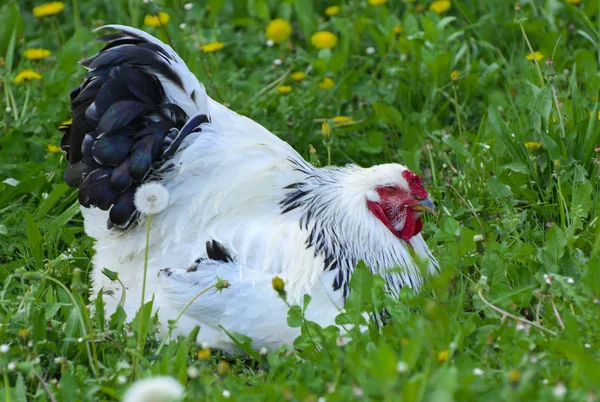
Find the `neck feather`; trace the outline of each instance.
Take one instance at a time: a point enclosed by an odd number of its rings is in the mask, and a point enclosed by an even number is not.
[[[324,271],[337,270],[337,275],[333,285],[334,290],[342,289],[346,298],[348,294],[350,276],[355,266],[362,260],[375,273],[382,275],[386,281],[389,290],[397,297],[402,285],[409,285],[416,288],[420,286],[423,274],[416,260],[425,260],[425,271],[437,271],[437,264],[420,234],[407,241],[399,239],[379,220],[372,214],[367,205],[365,184],[368,180],[369,171],[352,164],[342,168],[330,167],[317,169],[304,165],[301,170],[307,174],[305,180],[288,186],[289,191],[281,203],[282,213],[296,211],[300,213],[300,227],[308,233],[306,248],[324,258]]]

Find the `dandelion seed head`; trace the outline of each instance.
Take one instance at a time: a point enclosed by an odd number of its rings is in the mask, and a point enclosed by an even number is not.
[[[185,29],[187,25],[185,24],[187,23],[181,23],[179,26],[180,29]]]
[[[584,348],[589,349],[591,348],[591,344],[587,343],[585,343],[584,346]]]
[[[150,182],[141,185],[136,191],[134,197],[134,203],[137,209],[142,213],[148,215],[162,212],[168,205],[169,201],[169,194],[167,189],[161,184],[157,182]]]
[[[12,362],[8,363],[7,367],[9,371],[14,371],[16,368],[16,363]]]
[[[566,395],[567,389],[563,383],[562,382],[558,382],[554,388],[552,392],[552,393],[555,398],[562,399]]]
[[[399,361],[396,366],[396,369],[397,373],[402,373],[406,372],[408,368],[407,364],[403,361]]]
[[[476,243],[482,242],[484,239],[483,235],[479,234],[477,234],[473,236],[473,241]]]
[[[222,396],[226,399],[229,399],[231,395],[230,393],[231,392],[226,389],[225,388],[222,392]]]
[[[574,279],[570,277],[568,278],[567,279],[567,283],[570,284],[574,284]]]
[[[123,384],[127,383],[127,377],[124,375],[119,375],[117,378],[117,383],[119,384]]]
[[[272,39],[268,39],[266,42],[266,44],[268,47],[272,47],[274,45],[274,41]]]
[[[191,10],[193,8],[193,4],[191,3],[187,3],[184,5],[184,9],[187,10]]]
[[[278,66],[282,64],[282,61],[279,59],[275,59],[274,61],[273,59],[273,64],[277,66]]]
[[[174,378],[167,376],[158,376],[141,379],[133,383],[133,384],[126,392],[123,398],[123,402],[164,402],[182,399],[184,391],[183,386]]]
[[[376,53],[376,51],[374,47],[367,47],[365,51],[367,53],[365,54],[371,55],[375,53]]]
[[[199,374],[199,370],[194,366],[189,366],[187,369],[187,375],[190,379],[194,379],[198,378]]]
[[[1,346],[0,344],[0,353],[7,353],[10,349],[10,345],[6,344],[2,344]]]
[[[473,370],[473,374],[477,376],[481,376],[485,373],[484,372],[482,369],[478,368],[474,368]]]

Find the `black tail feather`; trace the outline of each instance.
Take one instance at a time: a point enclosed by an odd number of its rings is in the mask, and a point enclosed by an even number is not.
[[[183,89],[182,77],[174,70],[175,60],[161,46],[135,34],[122,32],[103,36],[97,40],[108,42],[97,55],[81,62],[89,71],[83,83],[71,91],[72,123],[60,128],[64,133],[60,146],[66,153],[69,164],[65,173],[65,179],[68,185],[79,188],[79,202],[86,207],[94,206],[104,210],[110,209],[108,227],[116,226],[124,228],[130,225],[138,215],[133,202],[136,188],[176,152],[185,136],[190,132],[198,130],[198,125],[209,120],[206,116],[190,118],[179,106],[168,101],[161,79],[165,79]]]

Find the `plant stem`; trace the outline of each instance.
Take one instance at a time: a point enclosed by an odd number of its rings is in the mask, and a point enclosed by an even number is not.
[[[8,380],[7,370],[2,370],[4,371],[3,375],[4,379],[5,399],[6,402],[10,402],[11,400],[10,395],[9,378]]]
[[[149,253],[149,247],[150,235],[152,219],[153,214],[149,214],[147,220],[146,243],[144,259],[143,280],[142,285],[141,302],[140,307],[138,313],[138,330],[137,345],[138,353],[134,356],[133,369],[134,376],[137,376],[137,369],[139,361],[138,356],[142,354],[144,345],[142,343],[142,337],[143,321],[142,310],[144,306],[147,277],[147,273]]]
[[[86,324],[80,307],[76,301],[72,293],[63,283],[56,279],[52,277],[45,275],[44,278],[56,284],[63,289],[70,299],[74,307],[79,310],[79,317],[81,329],[82,334],[84,338],[87,338]],[[90,365],[92,368],[96,377],[99,377],[99,370],[97,362],[92,358],[92,354],[88,342],[85,342],[86,349],[90,363]]]
[[[557,333],[542,326],[526,319],[519,317],[508,312],[494,305],[488,301],[484,297],[481,288],[477,292],[478,296],[483,303],[491,309],[506,316],[510,317],[518,321],[526,323],[539,329],[547,332],[557,337]]]
[[[174,321],[170,325],[167,333],[161,342],[155,354],[159,355],[167,340],[170,336],[175,326],[181,317],[189,307],[192,303],[209,290],[215,287],[218,284],[216,283],[204,289],[197,294],[191,299],[186,304],[182,309]]]
[[[526,33],[523,26],[523,23],[520,19],[519,22],[520,28],[528,47],[530,52],[533,56],[533,62],[534,62],[540,79],[541,87],[545,87],[544,78],[535,55],[535,53],[533,49]]]
[[[21,113],[21,120],[23,119],[26,113],[27,108],[29,100],[31,89],[31,85],[27,85],[26,95],[23,107]]]

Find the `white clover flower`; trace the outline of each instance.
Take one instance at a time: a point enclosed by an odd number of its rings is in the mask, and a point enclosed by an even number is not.
[[[231,392],[226,389],[225,388],[222,392],[222,396],[226,399],[229,399],[231,395],[230,393]]]
[[[550,275],[546,274],[544,274],[543,277],[544,281],[549,285],[551,285],[553,280],[554,280],[554,277]]]
[[[268,47],[272,47],[274,45],[274,41],[270,39],[269,38],[266,42],[266,44]]]
[[[268,354],[268,350],[264,347],[262,347],[259,352],[260,355],[262,356],[266,356]]]
[[[42,193],[41,197],[43,198],[41,199],[46,199],[48,198],[48,194],[49,193],[45,192],[43,193]]]
[[[199,370],[194,366],[189,366],[187,369],[187,374],[190,379],[194,379],[198,378],[199,374]]]
[[[359,387],[355,385],[352,386],[354,396],[359,397],[365,396],[364,395],[364,391]]]
[[[317,400],[317,402],[326,402],[326,398],[322,396],[321,398],[320,396]]]
[[[81,337],[79,337],[77,340],[78,343],[81,343],[85,340]]]
[[[396,369],[397,373],[402,373],[406,372],[408,368],[406,363],[403,361],[399,361],[396,366]]]
[[[474,368],[473,370],[473,374],[477,376],[481,376],[485,373],[484,372],[482,369],[478,368]]]
[[[4,110],[8,113],[9,113],[13,110],[9,107],[8,107]]]
[[[446,163],[445,162],[442,166],[443,169],[446,169],[448,167]]]
[[[136,381],[126,392],[123,398],[123,402],[167,402],[181,399],[183,396],[184,388],[177,380],[172,377],[166,376],[158,376],[156,377],[149,377]]]
[[[55,357],[54,359],[54,363],[59,364],[61,364],[67,360],[65,357],[59,356],[60,357]]]
[[[483,235],[479,234],[477,234],[473,236],[473,241],[476,243],[482,242],[484,239]]]
[[[134,197],[134,205],[140,212],[147,215],[160,213],[168,206],[169,200],[169,192],[163,185],[157,182],[149,182],[141,185],[136,191]]]
[[[274,65],[278,66],[282,64],[282,61],[279,59],[275,59],[273,62]]]
[[[549,384],[549,380],[544,378],[542,381],[543,385],[547,386]]]
[[[127,383],[128,378],[124,375],[119,375],[117,378],[117,383],[119,384],[123,384]]]
[[[570,277],[567,278],[567,283],[570,284],[574,284],[574,279]]]
[[[40,364],[41,360],[40,357],[37,357],[33,359],[32,362],[35,366],[35,364]]]
[[[1,346],[0,344],[0,353],[7,353],[10,349],[10,345],[6,344],[2,344]]]
[[[187,10],[191,10],[193,8],[193,4],[191,3],[187,3],[184,5],[184,9]]]
[[[554,388],[552,392],[553,396],[556,398],[562,399],[566,394],[567,390],[565,386],[562,382],[558,382]]]
[[[591,344],[587,343],[585,343],[584,346],[584,348],[589,349],[591,348]]]
[[[186,28],[186,24],[185,23],[181,23],[179,26],[180,29],[184,29]]]
[[[525,325],[521,322],[519,321],[516,326],[516,330],[519,331],[524,331],[525,329]]]
[[[8,370],[10,371],[14,371],[16,368],[16,363],[12,362],[10,362],[7,366]]]
[[[365,51],[367,53],[365,54],[371,55],[375,53],[376,51],[374,47],[367,47]]]

